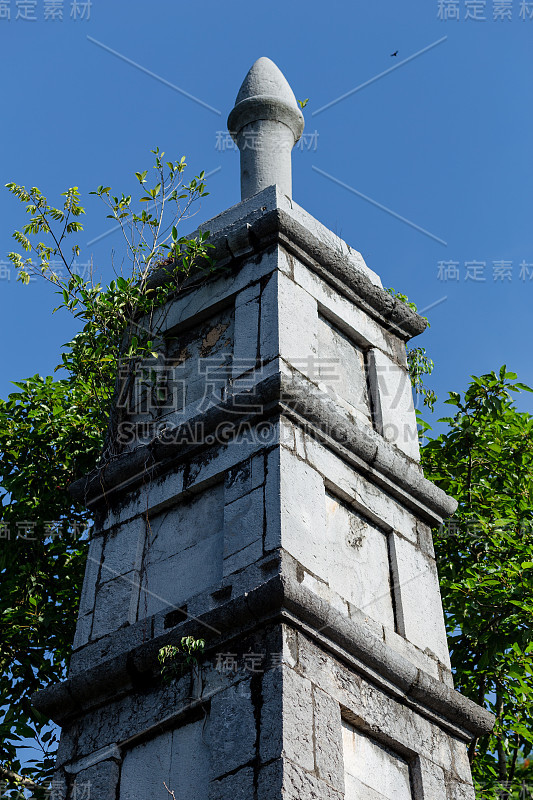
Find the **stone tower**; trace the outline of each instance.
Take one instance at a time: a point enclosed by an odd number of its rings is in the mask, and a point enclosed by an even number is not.
[[[425,321],[386,292],[360,255],[291,200],[291,149],[303,131],[303,118],[284,76],[268,58],[254,63],[240,90],[227,124],[241,151],[241,202],[203,225],[213,244],[218,269],[189,278],[155,320],[162,356],[157,366],[166,390],[166,401],[151,405],[149,388],[139,389],[118,422],[121,454],[75,488],[95,517],[69,678],[37,694],[35,704],[63,727],[55,783],[67,800],[166,800],[168,787],[178,800],[467,800],[474,799],[466,744],[492,727],[492,716],[454,691],[430,529],[455,511],[454,501],[425,479],[421,471],[405,343],[425,329]],[[179,645],[185,635],[206,640],[200,664],[169,682],[162,680],[157,652],[166,644]]]

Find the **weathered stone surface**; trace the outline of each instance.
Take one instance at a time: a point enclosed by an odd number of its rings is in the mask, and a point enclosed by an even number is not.
[[[385,626],[394,629],[394,614],[391,590],[387,535],[333,495],[328,493],[326,499],[327,580],[330,587],[357,608]]]
[[[393,536],[391,540],[391,563],[394,579],[397,612],[400,632],[410,641],[422,650],[429,649],[446,667],[450,665],[441,599],[435,562],[422,554],[418,549],[399,537]]]
[[[250,680],[230,687],[212,698],[208,734],[211,756],[211,777],[217,778],[230,772],[248,763],[254,758],[256,741],[256,723]]]
[[[78,773],[75,778],[72,790],[70,797],[74,798],[78,797],[95,798],[99,800],[117,800],[117,788],[119,783],[120,769],[119,765],[113,760],[104,761]],[[128,797],[128,794],[121,795],[121,800],[137,800],[137,796],[141,800],[140,796],[132,794]]]
[[[373,348],[369,351],[370,363],[371,386],[374,390],[375,412],[379,431],[386,440],[393,443],[411,458],[416,460],[420,458],[418,439],[410,378],[406,367],[400,365],[392,360],[377,348]]]
[[[257,555],[253,560],[257,560],[262,553],[262,543],[264,524],[264,497],[262,488],[258,488],[224,506],[224,560],[259,540],[261,544]]]
[[[421,551],[430,558],[435,558],[435,553],[431,528],[427,525],[420,521],[417,521],[416,525],[418,544]]]
[[[384,628],[384,640],[389,645],[397,652],[430,675],[438,680],[440,679],[439,662],[429,654],[421,650],[410,642],[403,636],[388,628]]]
[[[466,782],[470,782],[470,767],[467,748],[465,742],[452,738],[450,740],[450,745],[452,756],[451,770],[459,780]]]
[[[126,752],[122,765],[119,800],[165,800],[169,796],[165,785],[175,793],[176,800],[206,800],[209,780],[208,774],[209,752],[203,738],[203,720],[182,726],[136,745]],[[100,795],[93,795],[100,800]],[[113,800],[117,800],[114,793]]]
[[[346,792],[345,796],[346,800],[412,800],[409,764],[396,753],[362,733],[344,721],[342,726]]]
[[[112,760],[120,764],[122,760],[122,753],[116,743],[107,746],[93,752],[90,755],[69,763],[65,765],[64,770],[66,773],[75,775],[99,763]]]
[[[250,767],[245,767],[237,772],[221,779],[212,781],[209,786],[209,793],[208,800],[252,800],[254,793],[254,770]]]
[[[327,577],[323,572],[327,569],[325,495],[324,482],[320,474],[298,459],[284,448],[280,450],[280,478],[277,489],[278,500],[281,504],[281,544],[292,556],[315,575]],[[266,549],[280,546],[269,537],[267,528]],[[271,485],[268,491],[276,492]]]
[[[307,770],[314,771],[313,724],[313,713],[311,683],[291,670],[284,667],[267,672],[263,678],[262,691],[263,704],[261,711],[260,760],[264,763],[283,755]]]
[[[103,543],[104,539],[102,535],[97,536],[93,536],[89,545],[86,567],[79,609],[79,617],[93,612],[96,591],[102,558]]]
[[[276,797],[288,800],[343,800],[342,793],[335,791],[330,785],[319,779],[313,774],[305,771],[287,759],[279,759],[262,768],[259,774],[257,800],[271,800]]]
[[[106,534],[100,578],[102,583],[134,570],[139,570],[141,566],[146,532],[146,520],[142,517],[138,517],[127,524],[111,530]]]
[[[167,511],[162,512],[148,525],[143,568],[143,579],[139,605],[139,618],[146,617],[166,607],[177,607],[199,590],[215,587],[222,576],[224,495],[222,482]]]
[[[340,496],[344,495],[347,501],[355,502],[359,505],[361,512],[366,514],[369,518],[381,523],[384,527],[396,530],[415,544],[417,541],[416,518],[381,488],[353,469],[336,455],[325,448],[313,437],[304,434],[305,445],[308,463],[323,474],[330,484],[336,487]]]
[[[99,587],[96,597],[93,626],[92,627],[92,638],[96,639],[133,621],[132,614],[132,606],[139,594],[139,574],[135,571],[132,571],[104,583]]]
[[[315,759],[316,771],[319,778],[323,780],[341,793],[345,791],[343,749],[340,704],[315,685],[313,693],[314,739]]]
[[[223,568],[223,575],[227,577],[238,572],[255,563],[263,556],[263,544],[261,538],[257,538],[248,545],[224,559]]]
[[[92,612],[83,616],[79,616],[77,621],[75,637],[72,647],[75,650],[83,646],[89,641],[93,620],[93,615]]]
[[[55,800],[66,800],[68,792],[68,787],[67,780],[62,770],[55,770],[52,777],[51,793]]]
[[[447,800],[475,800],[475,794],[473,786],[469,784],[460,782],[453,779],[449,781],[447,789],[448,791]]]
[[[425,800],[448,800],[446,790],[446,777],[444,771],[439,767],[423,758],[418,757],[415,761],[412,767],[412,780],[414,792],[416,800],[420,797]]]
[[[238,295],[235,310],[235,341],[233,353],[233,379],[255,368],[257,360],[260,356],[259,349],[260,292],[260,284],[255,284],[252,288],[254,297],[243,303],[244,296],[249,294],[247,289]]]
[[[364,351],[340,329],[327,318],[320,316],[318,327],[318,356],[315,380],[326,387],[327,391],[341,404],[357,415],[358,419],[371,427],[372,418],[368,388],[368,378]]]
[[[397,742],[399,752],[410,752],[417,753],[445,770],[449,770],[452,763],[452,755],[449,735],[427,719],[405,705],[403,698],[392,699],[370,683],[354,676],[353,671],[334,661],[306,639],[300,635],[298,639],[299,670],[316,684],[345,709],[349,709],[354,719],[365,720],[365,729],[377,736],[382,741]]]

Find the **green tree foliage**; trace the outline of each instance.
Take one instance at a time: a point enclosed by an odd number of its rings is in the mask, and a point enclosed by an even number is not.
[[[425,475],[458,500],[457,513],[435,535],[435,545],[456,687],[460,691],[495,714],[497,720],[493,733],[473,742],[469,753],[479,798],[533,798],[533,781],[528,759],[533,741],[533,417],[516,409],[512,393],[532,390],[517,381],[517,376],[502,367],[500,371],[473,378],[464,396],[452,391],[447,401],[454,409],[454,415],[443,420],[448,426],[446,431],[426,444],[421,451]]]
[[[31,695],[42,686],[65,678],[75,626],[86,552],[85,530],[90,522],[87,510],[72,501],[67,487],[113,454],[113,442],[105,438],[118,370],[134,373],[141,358],[153,350],[151,315],[194,269],[212,269],[205,232],[193,239],[178,237],[177,224],[190,216],[190,206],[207,194],[203,172],[187,184],[182,181],[186,162],[163,162],[164,154],[155,149],[154,182],[147,181],[147,171],[136,173],[142,211],[129,195],[114,196],[110,187],[99,186],[95,193],[107,206],[108,216],[122,228],[129,258],[129,274],[119,274],[107,287],[75,274],[72,263],[81,250],[75,244],[67,248],[68,238],[82,229],[80,218],[84,213],[77,188],[67,189],[61,207],[52,207],[39,189],[7,184],[8,190],[24,204],[31,221],[13,236],[23,251],[9,255],[24,284],[36,273],[56,287],[61,305],[79,321],[80,331],[62,350],[59,378],[36,376],[15,384],[18,390],[0,402],[0,686],[2,705],[0,712],[0,779],[6,797],[17,797],[22,786],[40,794],[50,777],[57,742],[55,733],[30,703]],[[21,758],[21,741],[32,739],[38,749],[36,759]],[[62,280],[51,267],[59,258],[68,276]],[[155,285],[149,282],[156,268],[160,274],[163,264],[164,278]]]

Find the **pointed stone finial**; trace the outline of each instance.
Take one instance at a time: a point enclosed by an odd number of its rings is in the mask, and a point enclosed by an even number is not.
[[[304,119],[293,92],[281,71],[269,58],[261,57],[253,65],[244,79],[236,99],[236,103],[228,118],[228,129],[239,147],[241,164],[241,199],[245,200],[270,185],[277,184],[287,196],[292,197],[292,183],[291,150],[303,132]]]

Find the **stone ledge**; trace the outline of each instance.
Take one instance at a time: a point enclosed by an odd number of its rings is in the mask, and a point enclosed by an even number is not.
[[[336,657],[342,659],[355,671],[366,677],[409,707],[466,740],[490,732],[494,723],[493,715],[416,667],[371,632],[364,624],[346,618],[299,582],[288,565],[281,573],[245,595],[236,598],[198,617],[179,624],[169,632],[60,683],[41,690],[31,699],[36,708],[60,724],[77,717],[90,708],[104,704],[158,678],[157,654],[162,646],[177,642],[185,635],[202,635],[206,625],[220,632],[216,639],[207,642],[206,657],[235,638],[275,621],[297,628],[302,626],[303,632]]]
[[[205,436],[222,424],[235,421],[231,409],[262,404],[262,413],[253,412],[239,416],[237,425],[250,420],[255,423],[279,414],[285,415],[351,463],[388,492],[423,516],[429,523],[435,525],[454,513],[457,503],[431,482],[425,479],[418,464],[410,459],[398,449],[337,405],[333,399],[300,373],[293,371],[290,376],[278,373],[255,385],[251,390],[245,391],[172,429],[134,451],[119,456],[104,467],[71,485],[70,492],[74,498],[92,508],[109,501],[110,496],[128,491],[138,483],[168,471],[183,461],[190,460],[194,454],[214,445],[205,443],[187,443],[187,437],[200,423]]]
[[[254,212],[212,234],[207,241],[215,247],[209,252],[219,268],[230,267],[238,270],[243,260],[275,245],[280,245],[392,333],[404,341],[422,333],[427,328],[427,321],[385,290],[371,281],[362,269],[355,268],[352,259],[324,238],[316,236],[288,209],[277,207],[260,212]],[[181,291],[191,291],[201,281],[216,279],[218,271],[207,273],[204,265],[200,264],[197,270],[181,283]],[[164,282],[172,266],[168,266],[155,272],[148,285],[154,287]]]

